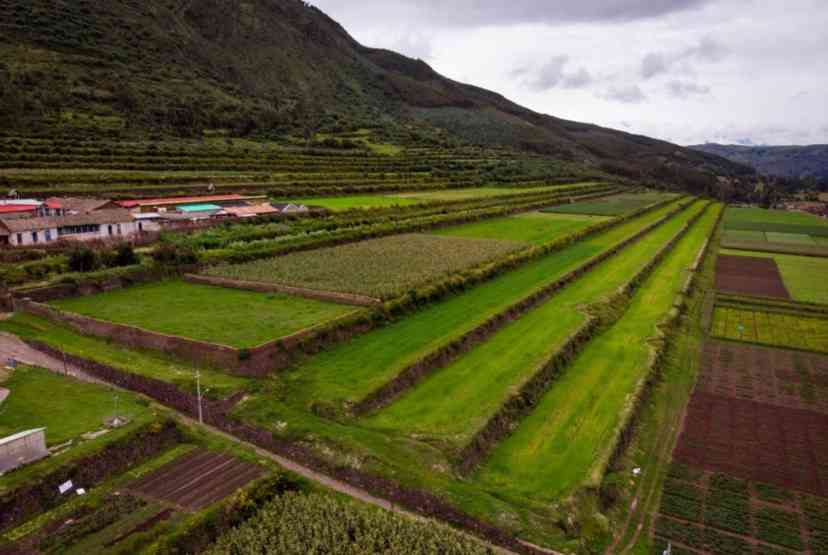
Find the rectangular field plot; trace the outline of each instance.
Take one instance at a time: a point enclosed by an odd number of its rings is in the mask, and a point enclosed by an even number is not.
[[[673,457],[676,461],[696,468],[723,473],[746,480],[762,482],[819,496],[828,497],[828,436],[825,432],[828,427],[828,415],[704,393],[695,392],[689,404],[685,424]]]
[[[522,243],[484,239],[444,237],[422,234],[407,234],[371,240],[330,248],[294,253],[279,257],[244,264],[219,266],[209,269],[207,275],[278,284],[327,291],[365,295],[377,298],[390,298],[456,272],[497,258],[525,247]]]
[[[436,191],[427,191],[403,193],[387,196],[392,199],[399,199],[412,200],[416,203],[472,199],[513,195],[550,192],[562,186],[557,186],[553,187],[520,188],[500,187],[484,187],[461,189],[448,189]],[[591,182],[580,184],[584,186],[593,185],[598,183]],[[567,185],[564,187],[570,187],[573,185]]]
[[[596,216],[573,215],[533,212],[514,216],[483,221],[446,228],[433,232],[434,235],[486,239],[498,239],[525,242],[540,245],[579,231],[606,220],[607,218]]]
[[[707,393],[792,408],[817,411],[828,414],[828,356],[824,355],[711,340],[704,344],[697,390]]]
[[[759,296],[789,299],[790,295],[786,289],[781,275],[775,261],[770,258],[761,258],[720,255],[717,260],[716,271],[716,288],[720,291],[733,294]]]
[[[116,323],[135,326],[157,332],[240,348],[253,347],[339,317],[354,311],[354,307],[280,294],[269,294],[175,281],[168,281],[121,289],[90,296],[65,299],[51,303],[62,310]]]
[[[828,500],[799,493],[765,483],[744,481],[727,475],[704,472],[679,464],[674,464],[666,481],[660,509],[654,528],[656,540],[651,554],[660,555],[667,549],[668,542],[673,544],[673,553],[706,553],[728,555],[754,554],[759,555],[786,555],[790,553],[825,553],[828,521],[823,521],[822,516],[828,509]]]
[[[730,250],[722,250],[721,254],[732,256],[743,256],[768,259],[775,262],[781,274],[785,287],[790,294],[793,300],[804,302],[821,303],[828,304],[828,286],[825,281],[825,276],[828,276],[828,258],[809,256],[798,256],[794,254],[783,254]]]
[[[754,231],[772,234],[765,239],[769,241],[776,241],[770,237],[779,234],[789,234],[778,237],[790,239],[789,235],[802,235],[816,237],[828,237],[828,223],[814,215],[796,212],[791,212],[779,210],[766,210],[758,208],[736,208],[730,207],[727,211],[724,218],[724,230]]]
[[[629,308],[613,326],[593,339],[556,380],[534,409],[508,438],[495,448],[490,458],[475,476],[489,488],[533,498],[552,499],[582,486],[600,481],[603,465],[614,448],[618,427],[625,421],[630,399],[646,380],[651,348],[646,339],[655,336],[657,323],[666,316],[687,279],[689,269],[712,230],[717,218],[716,209],[710,209],[657,267],[632,298]]]
[[[764,311],[760,308],[756,309],[716,306],[711,334],[716,337],[766,345],[822,352],[828,352],[828,319],[785,313]]]
[[[230,455],[200,449],[196,449],[126,486],[128,490],[145,497],[176,506],[189,511],[201,510],[213,503],[223,499],[264,474],[263,468],[236,458]]]
[[[623,194],[594,201],[576,202],[571,204],[554,207],[544,210],[544,212],[553,213],[578,214],[604,216],[619,216],[667,199],[674,195],[659,193],[642,193],[640,194]]]

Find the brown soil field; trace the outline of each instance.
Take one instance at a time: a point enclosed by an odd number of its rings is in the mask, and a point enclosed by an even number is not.
[[[196,511],[224,498],[264,474],[264,469],[256,465],[237,459],[230,455],[200,449],[196,449],[134,482],[127,487],[130,491],[151,499],[161,501],[189,511]]]
[[[717,260],[716,271],[716,289],[723,292],[734,294],[791,299],[790,295],[786,288],[780,272],[776,263],[773,259],[765,258],[720,255]]]

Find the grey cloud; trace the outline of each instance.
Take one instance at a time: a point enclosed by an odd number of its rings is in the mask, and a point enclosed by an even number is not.
[[[659,75],[669,73],[675,65],[681,62],[690,63],[694,62],[715,63],[721,61],[727,57],[730,51],[726,45],[710,37],[705,37],[696,45],[683,50],[670,53],[662,53],[654,52],[645,56],[641,63],[640,74],[645,79],[650,79]]]
[[[641,88],[637,85],[629,85],[631,86],[612,87],[601,96],[607,100],[630,104],[636,104],[644,102],[647,98]]]
[[[583,88],[590,85],[593,81],[592,75],[583,67],[572,73],[564,71],[569,61],[569,57],[565,55],[560,55],[552,58],[535,73],[532,77],[525,80],[525,85],[532,90],[538,92],[545,91],[559,86],[569,89]],[[532,73],[526,68],[519,68],[511,72],[512,77],[520,77]]]
[[[402,53],[410,57],[425,60],[430,60],[433,56],[433,51],[431,43],[425,36],[415,33],[408,33],[396,41],[392,47],[392,50]]]
[[[700,8],[713,0],[581,0],[574,2],[567,0],[513,0],[507,3],[500,0],[454,0],[450,2],[441,0],[312,0],[313,4],[323,10],[334,9],[346,5],[352,10],[359,10],[367,16],[394,13],[408,16],[416,15],[417,19],[428,21],[436,25],[459,27],[532,23],[594,22],[607,21],[630,21],[653,18],[672,13]]]
[[[691,82],[675,80],[668,83],[667,88],[669,92],[673,97],[680,98],[687,98],[696,95],[706,95],[710,93],[710,87]]]

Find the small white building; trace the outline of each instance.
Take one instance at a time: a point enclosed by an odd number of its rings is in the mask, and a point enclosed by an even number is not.
[[[102,210],[89,213],[69,216],[29,218],[21,219],[0,219],[0,244],[14,246],[28,246],[53,243],[59,241],[82,241],[127,239],[139,232],[139,228],[132,215],[126,210],[119,209],[115,210]]]
[[[22,466],[36,461],[46,457],[49,455],[46,445],[45,434],[45,428],[40,428],[21,432],[5,438],[0,439],[0,475]]]

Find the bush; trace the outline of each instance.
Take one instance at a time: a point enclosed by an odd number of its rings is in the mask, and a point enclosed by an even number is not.
[[[198,256],[196,252],[190,248],[185,246],[179,246],[169,243],[164,243],[153,252],[152,256],[156,263],[169,266],[186,265],[194,264],[198,263]]]
[[[132,246],[127,243],[123,243],[114,248],[114,257],[112,263],[108,267],[121,267],[135,265],[139,263],[139,258],[134,251]]]
[[[77,246],[70,251],[68,259],[68,264],[70,271],[83,273],[95,271],[101,267],[101,259],[95,251],[85,246]]]

